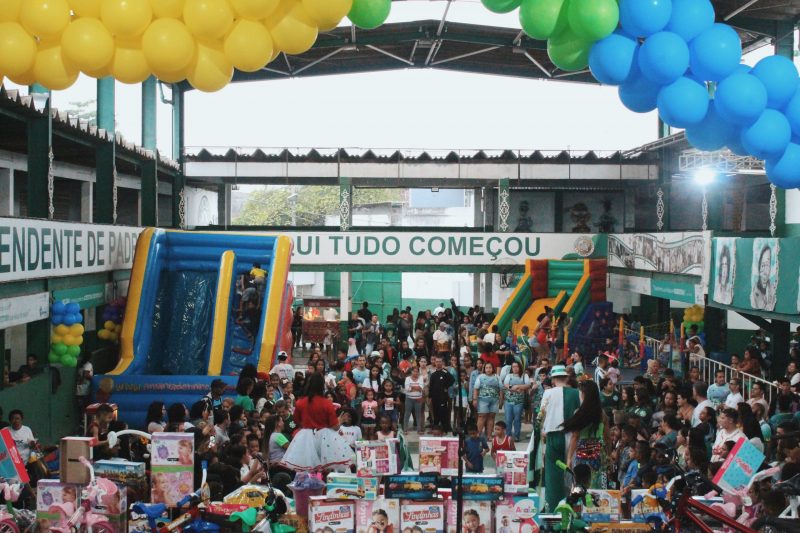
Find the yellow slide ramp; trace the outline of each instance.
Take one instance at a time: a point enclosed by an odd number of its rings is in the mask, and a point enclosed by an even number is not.
[[[530,335],[532,335],[538,326],[539,322],[538,317],[545,312],[545,307],[554,308],[558,299],[557,297],[553,298],[543,298],[535,300],[517,323],[516,331],[521,331],[522,326],[528,326]]]

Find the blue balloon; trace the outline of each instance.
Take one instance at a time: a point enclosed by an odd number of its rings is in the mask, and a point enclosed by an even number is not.
[[[637,67],[625,82],[619,86],[618,92],[620,99],[625,107],[632,111],[639,113],[645,113],[656,109],[658,96],[661,86],[650,81],[643,76]]]
[[[60,315],[65,313],[65,305],[63,302],[57,301],[52,304],[51,309],[51,313],[54,315]]]
[[[63,323],[64,319],[64,315],[60,314],[53,314],[51,317],[51,323],[54,325],[58,325]]]
[[[712,100],[709,104],[708,112],[703,120],[698,125],[691,126],[686,129],[686,137],[689,143],[698,150],[709,151],[714,151],[719,150],[726,146],[731,140],[738,136],[738,130],[731,124],[723,119],[716,110],[715,102]]]
[[[589,66],[594,77],[601,83],[608,85],[620,85],[629,77],[635,66],[638,42],[634,39],[618,31],[595,43],[591,48],[589,56]]]
[[[746,148],[751,155],[760,159],[770,159],[779,157],[786,149],[791,140],[791,128],[787,119],[782,113],[773,109],[766,109],[754,124],[744,129],[741,134],[742,145]]]
[[[73,319],[75,315],[69,314],[64,314],[61,322],[66,325],[69,326],[73,325],[74,323]]]
[[[784,109],[784,112],[791,126],[794,136],[800,137],[800,88],[794,94]]]
[[[620,0],[619,4],[620,12],[620,24],[627,34],[638,37],[647,37],[664,29],[670,20],[672,12],[672,0]]]
[[[65,312],[68,314],[73,314],[80,313],[80,305],[77,303],[72,302],[65,305]]]
[[[715,92],[715,98],[717,110],[724,119],[736,125],[747,126],[755,122],[761,115],[766,108],[767,102],[767,93],[766,89],[759,79],[749,74],[736,73],[726,78],[719,83]]]
[[[690,46],[691,59],[690,63],[693,73],[706,81],[719,81],[730,75],[739,64],[742,56],[742,47],[740,39],[735,30],[726,24],[715,24],[691,41]]]
[[[659,93],[657,100],[659,114],[664,122],[676,128],[686,128],[700,123],[705,117],[708,111],[709,103],[709,96],[705,86],[688,78],[682,77],[673,83],[663,88]]]
[[[81,313],[79,311],[78,313],[72,314],[72,323],[74,324],[78,324],[82,322],[83,321],[83,317]]]
[[[783,154],[778,158],[772,159],[766,161],[766,171],[768,179],[776,186],[785,189],[791,189],[800,188],[800,145],[794,143],[790,143]]]
[[[768,99],[768,107],[775,109],[782,109],[795,94],[800,84],[797,71],[792,61],[782,56],[775,55],[762,58],[750,72],[761,81],[767,89]]]
[[[672,83],[682,76],[688,69],[690,56],[688,44],[678,35],[670,32],[659,32],[648,37],[642,45],[638,55],[638,65],[643,75],[652,82],[662,85],[667,85]]]
[[[748,150],[742,145],[741,140],[741,136],[739,131],[737,131],[733,138],[726,145],[729,150],[735,154],[741,156],[749,156],[750,154]]]
[[[709,0],[672,0],[672,10],[670,19],[665,29],[670,32],[680,35],[687,43],[709,28],[714,24],[715,18],[715,13],[714,8]]]

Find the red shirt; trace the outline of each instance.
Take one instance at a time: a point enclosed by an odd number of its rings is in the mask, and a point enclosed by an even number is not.
[[[499,356],[494,352],[487,353],[481,353],[480,358],[485,363],[489,362],[493,364],[496,373],[499,371],[501,362]]]
[[[316,429],[333,428],[339,424],[333,404],[328,398],[320,397],[315,397],[309,400],[306,396],[296,401],[294,415],[294,419],[298,427],[305,429]]]

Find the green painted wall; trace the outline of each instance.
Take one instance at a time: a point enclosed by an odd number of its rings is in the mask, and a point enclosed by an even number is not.
[[[398,272],[353,272],[351,282],[351,294],[353,311],[359,309],[363,301],[367,301],[372,312],[378,315],[380,320],[385,320],[395,307],[400,309],[402,302],[402,274]],[[325,296],[340,298],[340,274],[335,272],[324,272],[324,284]]]

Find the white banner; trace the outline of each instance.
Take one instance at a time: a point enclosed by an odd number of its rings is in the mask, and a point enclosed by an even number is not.
[[[346,232],[317,233],[313,232],[284,232],[294,240],[293,265],[393,265],[514,266],[524,266],[526,258],[560,259],[569,254],[577,254],[586,258],[594,252],[595,243],[592,234],[469,233],[435,232],[420,233]]]
[[[72,275],[130,269],[132,264],[136,241],[142,229],[137,227],[68,223],[30,219],[0,218],[0,282],[15,281],[47,277]]]
[[[0,330],[14,326],[28,323],[48,318],[50,305],[48,291],[36,294],[0,299]]]
[[[681,233],[667,233],[617,234],[609,235],[608,250],[608,266],[639,270],[699,276],[706,278],[710,248],[710,232],[683,232]]]

